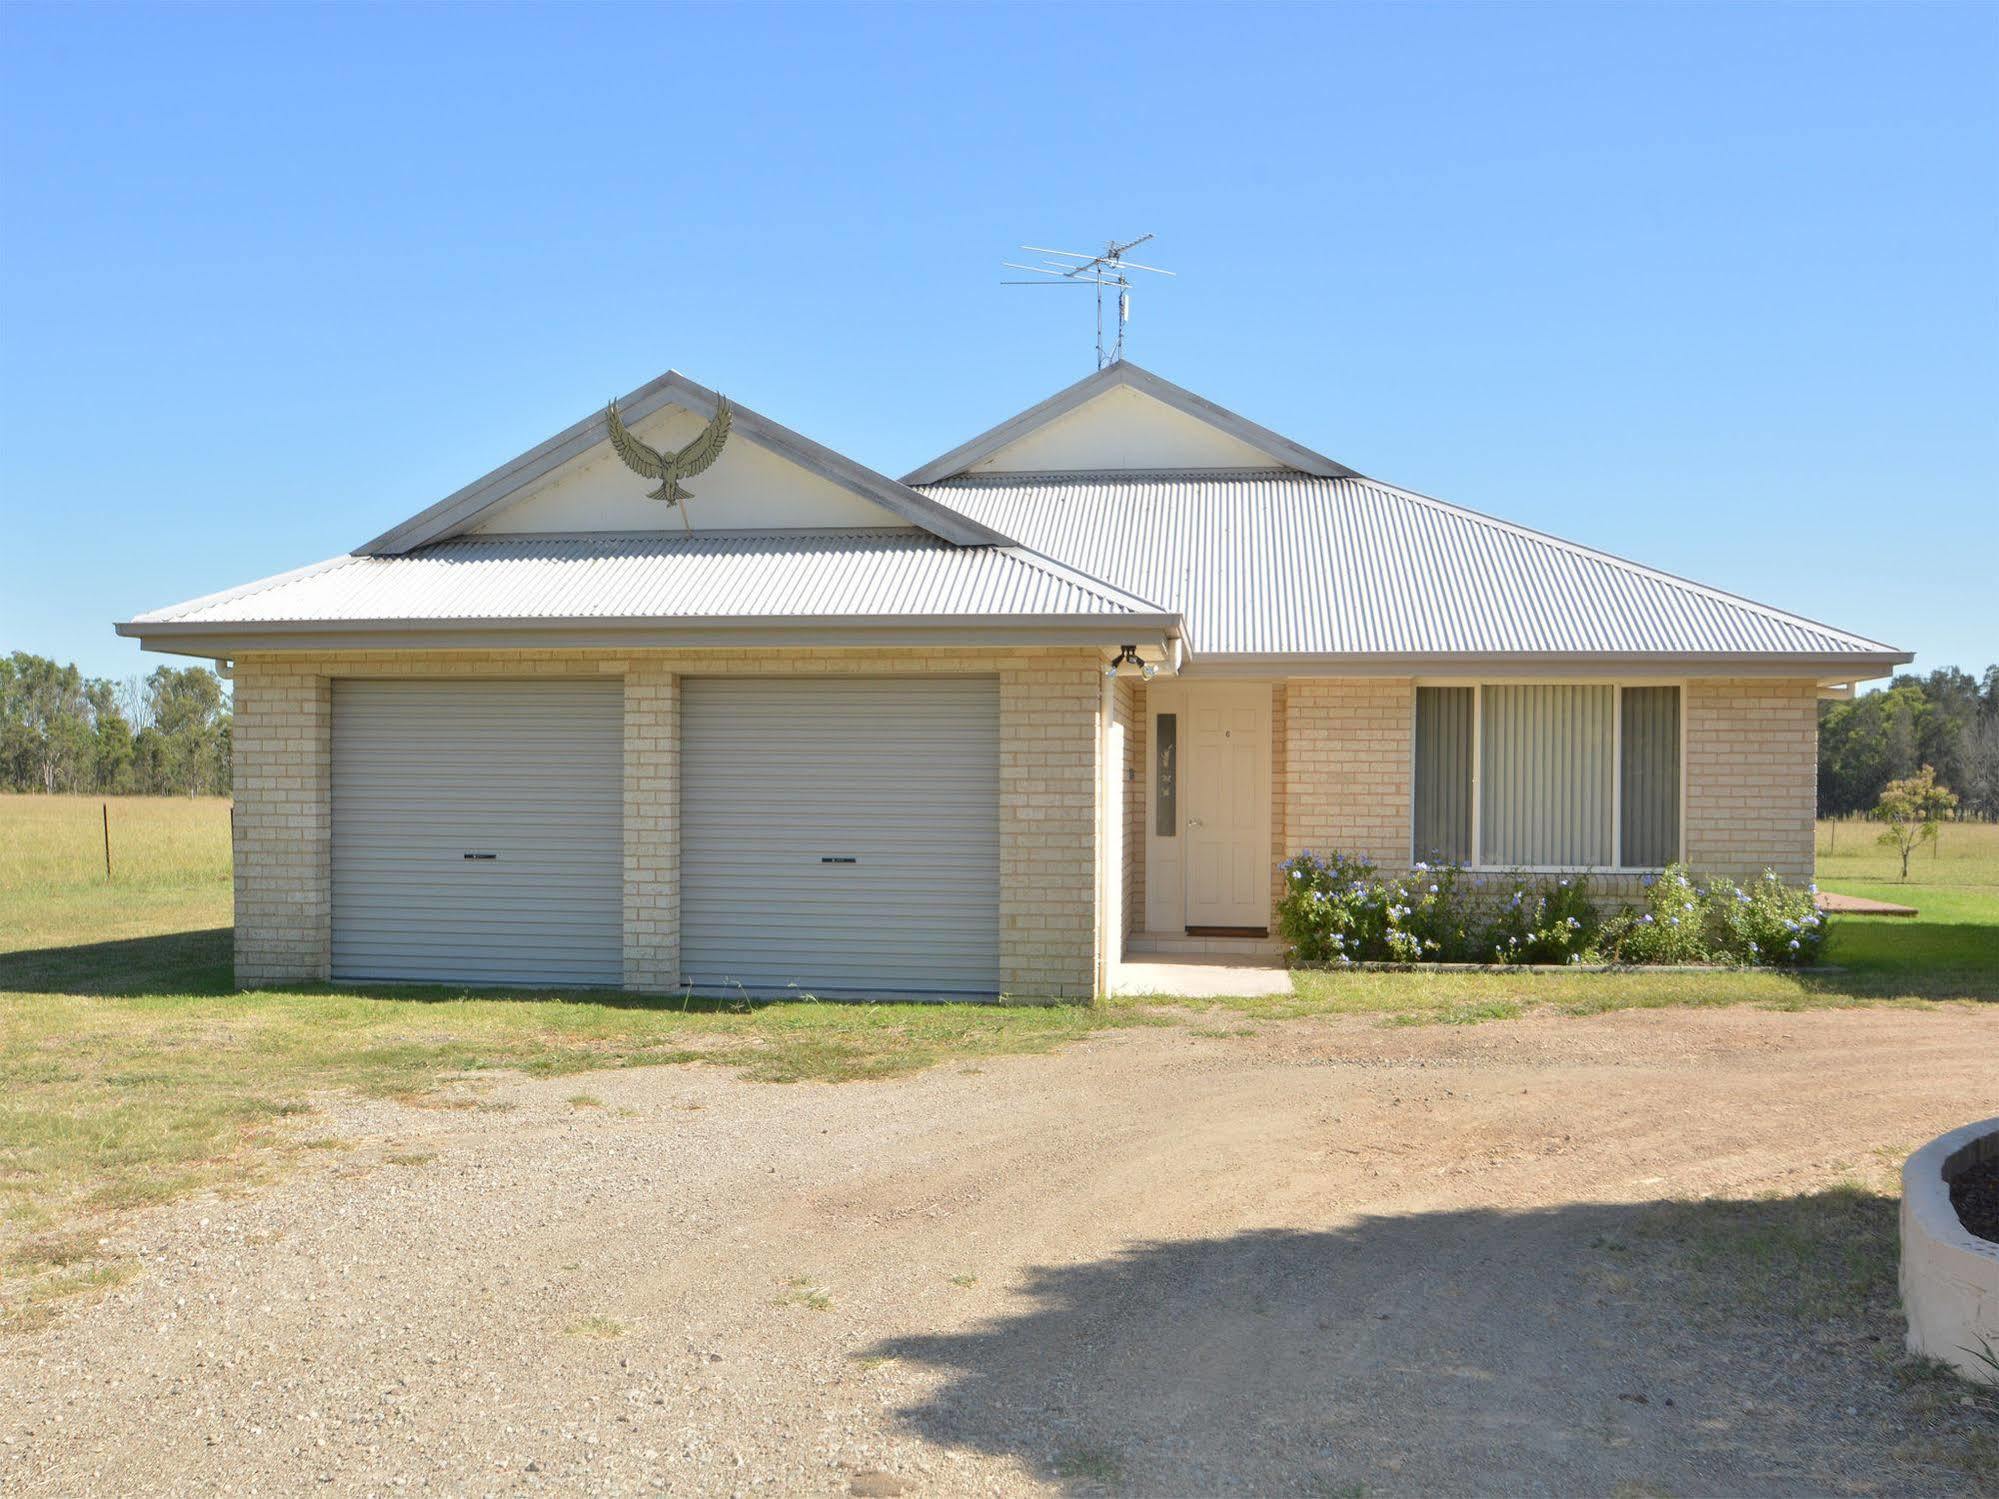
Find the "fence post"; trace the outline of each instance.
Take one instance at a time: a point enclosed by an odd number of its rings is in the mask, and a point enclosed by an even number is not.
[[[108,811],[108,800],[102,804],[104,852],[107,883],[112,880],[112,871],[111,848],[109,836]]]

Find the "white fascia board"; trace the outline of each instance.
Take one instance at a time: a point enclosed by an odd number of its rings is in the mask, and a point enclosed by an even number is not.
[[[1442,676],[1493,679],[1610,680],[1749,677],[1760,678],[1809,678],[1833,684],[1881,678],[1914,659],[1911,653],[1868,654],[1748,653],[1560,653],[1499,654],[1454,653],[1248,654],[1191,654],[1182,674],[1217,677],[1385,677]]]
[[[807,649],[908,645],[928,647],[1046,645],[1146,646],[1166,656],[1180,633],[1180,617],[1168,614],[1040,615],[961,615],[725,616],[641,620],[590,618],[555,619],[312,621],[174,623],[135,621],[115,625],[118,635],[138,639],[144,649],[202,657],[237,656],[253,651],[570,649],[689,649],[755,646]]]
[[[608,438],[606,415],[600,410],[356,549],[362,555],[396,554],[460,533],[540,479]],[[961,545],[1005,545],[1010,539],[948,507],[807,438],[733,401],[732,436],[741,436],[943,538]],[[717,393],[672,370],[619,399],[621,417],[633,424],[669,405],[677,405],[704,419],[714,416]]]
[[[1120,361],[1092,374],[904,476],[904,485],[932,484],[965,472],[982,459],[1115,387],[1126,386],[1201,421],[1269,455],[1289,468],[1324,477],[1360,477],[1355,471],[1127,361]]]

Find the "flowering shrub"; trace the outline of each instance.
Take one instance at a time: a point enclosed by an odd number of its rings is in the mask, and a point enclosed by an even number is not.
[[[1515,877],[1500,902],[1485,945],[1490,961],[1505,963],[1567,963],[1579,961],[1596,935],[1601,920],[1588,895],[1586,878],[1569,875],[1547,885]]]
[[[1621,913],[1607,922],[1598,948],[1608,961],[1631,963],[1723,962],[1752,966],[1803,966],[1817,961],[1827,932],[1826,918],[1815,909],[1816,886],[1792,888],[1770,871],[1745,887],[1723,879],[1698,888],[1685,867],[1674,865],[1648,884],[1645,910]]]
[[[1712,955],[1718,959],[1753,965],[1799,966],[1815,962],[1827,932],[1824,918],[1814,905],[1815,885],[1804,891],[1786,885],[1777,875],[1769,871],[1745,888],[1723,880],[1710,885],[1704,893],[1709,915],[1708,928]]]
[[[1383,876],[1366,860],[1333,855],[1322,858],[1307,851],[1282,864],[1287,894],[1278,911],[1280,930],[1299,961],[1312,963],[1470,961],[1478,957],[1478,938],[1471,909],[1460,892],[1461,871],[1455,867],[1418,865],[1408,877]]]
[[[1619,912],[1606,923],[1598,944],[1604,957],[1610,962],[1638,964],[1686,964],[1711,960],[1703,899],[1684,867],[1675,864],[1658,877],[1646,877],[1647,897],[1644,911]]]
[[[1457,866],[1417,864],[1409,875],[1385,875],[1365,859],[1304,852],[1282,864],[1286,893],[1278,908],[1278,927],[1298,963],[1342,965],[1360,962],[1578,963],[1586,960],[1638,964],[1721,962],[1763,966],[1802,966],[1818,960],[1827,926],[1812,902],[1817,888],[1795,889],[1770,872],[1745,887],[1723,879],[1701,887],[1678,865],[1647,881],[1645,908],[1605,916],[1592,901],[1586,876],[1532,877],[1517,874],[1488,881]]]

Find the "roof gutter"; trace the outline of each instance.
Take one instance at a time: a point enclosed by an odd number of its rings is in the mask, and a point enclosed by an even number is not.
[[[631,620],[597,618],[436,620],[201,622],[135,620],[114,625],[118,635],[139,640],[144,649],[202,657],[278,651],[397,650],[827,648],[1057,645],[1112,646],[1138,641],[1171,656],[1181,635],[1179,615],[1125,613],[1081,616],[1053,614],[1026,615],[725,616]]]
[[[1384,677],[1477,675],[1480,679],[1544,677],[1630,679],[1637,677],[1808,677],[1847,684],[1885,676],[1914,659],[1913,653],[1655,652],[1434,652],[1426,653],[1247,653],[1191,655],[1186,675],[1217,677]]]

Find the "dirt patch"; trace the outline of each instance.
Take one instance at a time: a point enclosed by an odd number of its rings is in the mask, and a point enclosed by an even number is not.
[[[1189,1027],[1111,1031],[1050,1056],[993,1058],[874,1084],[762,1086],[707,1068],[657,1068],[495,1084],[491,1108],[444,1110],[336,1100],[300,1128],[347,1147],[308,1154],[296,1177],[237,1199],[200,1198],[141,1217],[114,1248],[144,1271],[96,1305],[0,1343],[0,1491],[297,1491],[890,1493],[1960,1492],[1998,1483],[1999,1427],[1957,1384],[1903,1358],[1893,1295],[1894,1173],[1905,1150],[1983,1111],[1999,1086],[1999,1012],[1953,1007],[1798,1014],[1684,1009],[1446,1029],[1303,1019],[1198,1035]]]
[[[1999,1243],[1999,1156],[1974,1165],[1959,1173],[1950,1183],[1951,1201],[1960,1221],[1969,1232],[1988,1241]]]

